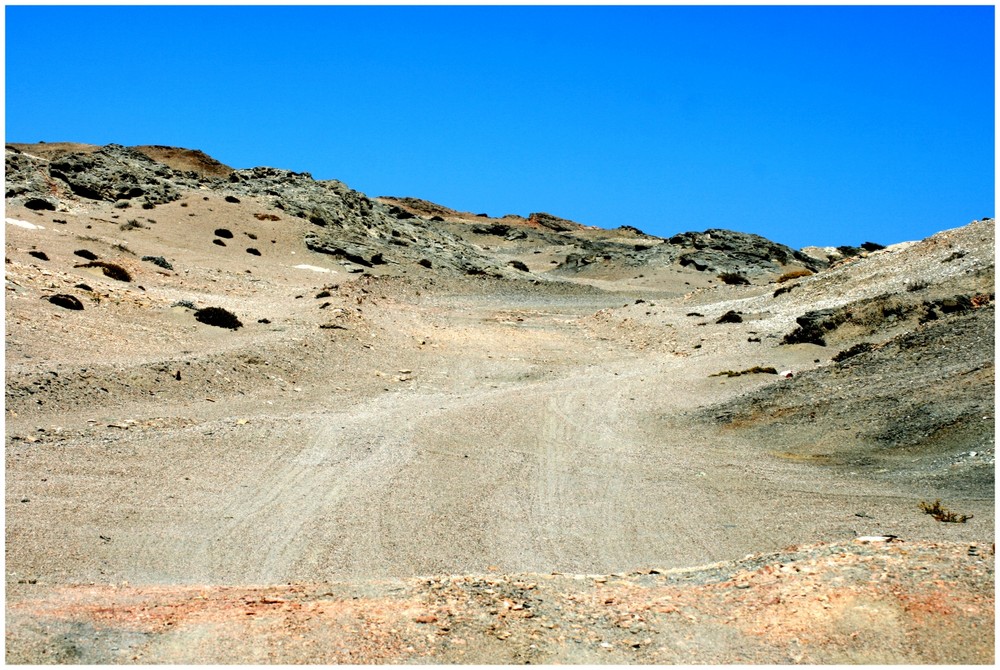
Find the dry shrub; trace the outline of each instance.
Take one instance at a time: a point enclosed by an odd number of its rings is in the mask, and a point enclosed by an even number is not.
[[[810,276],[814,274],[813,272],[807,269],[799,269],[787,272],[777,279],[777,283],[783,283],[795,279]]]
[[[225,309],[216,307],[206,307],[195,312],[194,317],[199,322],[218,327],[235,330],[243,326],[237,316]]]
[[[773,367],[768,367],[754,366],[754,367],[741,371],[728,370],[709,375],[711,377],[719,376],[736,377],[749,374],[773,374],[777,375],[778,371]]]
[[[738,273],[732,272],[725,272],[718,275],[718,278],[724,283],[728,285],[749,285],[751,282],[744,276]]]
[[[98,267],[102,269],[104,275],[115,280],[126,282],[131,282],[132,278],[129,272],[124,268],[116,264],[102,261],[95,261],[88,263],[73,266],[86,268],[93,267]]]
[[[932,505],[924,501],[920,501],[920,508],[925,514],[929,514],[938,521],[942,522],[963,523],[972,518],[974,515],[960,515],[950,511],[941,506],[941,500],[937,499]]]

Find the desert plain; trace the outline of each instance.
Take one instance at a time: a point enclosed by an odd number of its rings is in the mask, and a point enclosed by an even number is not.
[[[887,247],[861,239],[854,248],[793,250],[726,225],[659,239],[634,226],[604,231],[544,213],[477,215],[410,197],[367,197],[339,183],[275,168],[232,169],[195,150],[42,143],[7,146],[5,253],[6,662],[10,663],[590,663],[992,663],[994,659],[994,220],[942,221],[940,234]]]

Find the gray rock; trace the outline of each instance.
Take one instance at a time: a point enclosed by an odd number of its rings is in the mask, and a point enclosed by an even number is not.
[[[163,204],[180,198],[179,186],[191,181],[181,173],[161,163],[157,163],[138,151],[121,146],[111,144],[91,153],[73,153],[52,160],[47,167],[49,176],[66,184],[71,192],[78,197],[111,202],[138,199],[154,204]]]

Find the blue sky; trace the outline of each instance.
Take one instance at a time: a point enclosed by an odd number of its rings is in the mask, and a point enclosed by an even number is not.
[[[923,237],[994,213],[995,181],[994,7],[951,7],[515,7],[7,6],[6,11],[6,141],[161,144],[200,149],[232,167],[275,166],[337,179],[369,195],[418,196],[453,208],[496,215],[542,211],[603,228],[630,224],[657,236],[718,227],[760,234],[791,246],[890,243]]]

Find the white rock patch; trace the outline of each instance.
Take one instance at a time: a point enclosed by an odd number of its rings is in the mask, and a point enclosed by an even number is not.
[[[24,221],[7,217],[5,220],[7,224],[14,225],[22,228],[34,230],[39,229],[44,229],[44,227],[39,225],[34,224]]]

